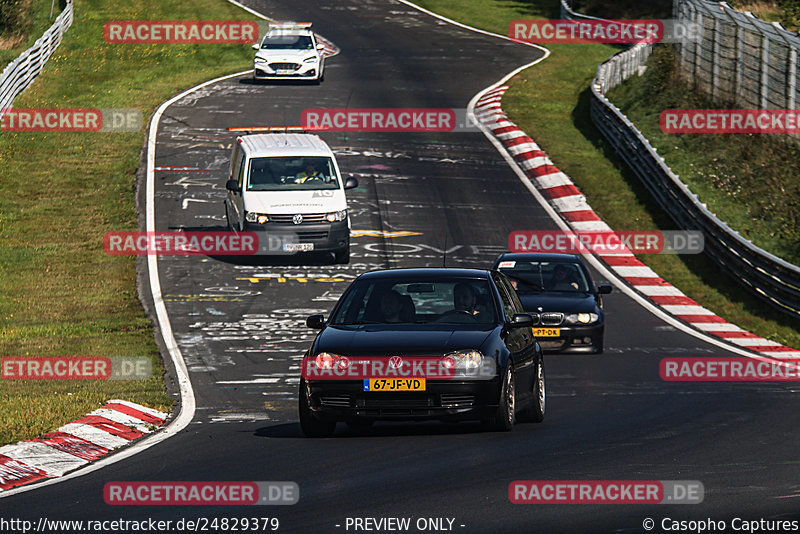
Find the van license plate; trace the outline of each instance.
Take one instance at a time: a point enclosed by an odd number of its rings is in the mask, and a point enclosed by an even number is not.
[[[283,246],[283,250],[287,252],[297,252],[314,251],[314,243],[284,243]]]

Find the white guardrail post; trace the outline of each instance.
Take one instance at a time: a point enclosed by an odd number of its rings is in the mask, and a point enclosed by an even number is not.
[[[0,75],[0,118],[5,110],[11,108],[16,97],[27,88],[41,71],[47,61],[60,43],[64,32],[71,26],[73,19],[73,0],[67,0],[65,8],[52,25],[34,44],[31,48],[23,52],[20,56],[5,67]]]
[[[755,295],[796,318],[800,318],[800,267],[791,264],[752,244],[709,211],[661,158],[649,142],[620,110],[606,98],[605,93],[638,71],[640,66],[644,66],[652,51],[652,44],[639,43],[613,56],[599,66],[591,87],[591,116],[595,125],[642,182],[663,209],[681,229],[702,231],[705,239],[705,252],[714,262]],[[736,61],[738,71],[733,79],[737,90],[752,86],[752,72],[759,76],[770,66],[747,64],[742,45],[747,41],[744,32],[769,28],[758,35],[759,41],[783,39],[795,53],[791,56],[792,76],[796,75],[796,50],[800,48],[800,37],[746,14],[734,12],[725,4],[700,0],[675,0],[674,15],[688,17],[690,22],[702,21],[704,17],[718,17],[723,19],[719,25],[714,21],[713,28],[719,28],[734,21],[737,29],[727,28],[735,49],[727,54]],[[681,56],[679,62],[685,74],[702,71],[702,45],[688,46],[683,42],[679,49]],[[573,12],[567,0],[561,0],[561,16],[565,19],[595,19]],[[719,50],[720,36],[704,33],[704,38],[715,44],[711,50]],[[797,88],[793,77],[782,94],[793,95]],[[763,89],[755,84],[757,102],[763,99]],[[738,96],[745,102],[753,98],[739,92]],[[714,80],[708,78],[703,85],[713,88]],[[696,54],[689,61],[688,54]],[[793,102],[791,95],[786,101]]]

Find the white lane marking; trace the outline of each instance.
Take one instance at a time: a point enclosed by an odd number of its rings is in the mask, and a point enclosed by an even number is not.
[[[237,380],[217,381],[216,384],[262,384],[275,383],[279,382],[280,378],[256,378],[258,379],[246,380]]]

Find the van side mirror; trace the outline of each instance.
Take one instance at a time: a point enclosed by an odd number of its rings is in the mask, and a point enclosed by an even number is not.
[[[319,43],[316,45],[316,49],[319,50],[324,50],[325,46],[324,44]]]
[[[347,189],[352,189],[358,187],[358,182],[356,178],[352,176],[348,176],[345,182],[344,188]]]
[[[320,330],[325,327],[325,319],[323,314],[315,314],[308,317],[306,321],[306,326],[310,328]]]
[[[603,284],[598,284],[597,288],[599,294],[608,294],[612,292],[612,287],[610,284],[606,283],[601,283]]]
[[[239,188],[238,181],[234,179],[231,179],[226,182],[226,189],[230,191],[237,192],[239,191]]]

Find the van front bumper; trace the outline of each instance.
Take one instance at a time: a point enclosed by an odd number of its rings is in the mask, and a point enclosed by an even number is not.
[[[258,237],[258,255],[290,255],[302,252],[332,252],[344,250],[349,248],[350,232],[347,220],[330,223],[289,225],[270,223],[263,224],[251,223],[246,223],[244,231],[255,232]]]

